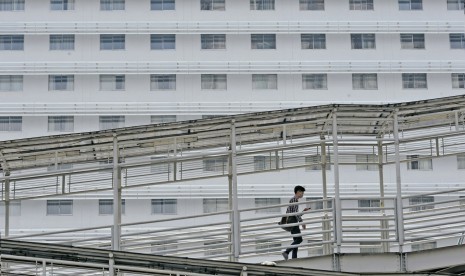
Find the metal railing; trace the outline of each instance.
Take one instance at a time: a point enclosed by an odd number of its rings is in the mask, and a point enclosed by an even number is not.
[[[359,197],[341,198],[341,210],[334,209],[335,198],[304,201],[296,204],[302,208],[313,207],[309,210],[301,213],[304,222],[288,225],[295,226],[304,224],[308,227],[299,235],[292,235],[284,230],[277,223],[285,213],[286,208],[289,204],[272,205],[255,208],[240,208],[240,250],[239,259],[245,261],[255,261],[265,258],[281,258],[280,254],[285,248],[289,248],[293,236],[302,236],[303,242],[299,246],[300,257],[332,254],[337,248],[337,232],[340,227],[342,234],[340,252],[359,252],[363,253],[388,252],[406,252],[455,245],[462,242],[465,225],[465,201],[456,195],[465,189],[451,190],[403,197],[404,206],[402,212],[404,224],[397,228],[398,219],[396,212],[396,197]],[[231,210],[192,216],[175,216],[164,219],[120,224],[122,232],[121,239],[121,250],[161,255],[180,256],[224,260],[233,259]],[[9,238],[14,240],[37,241],[107,249],[111,248],[111,224],[98,227],[85,228],[20,235],[12,231]],[[405,243],[400,245],[398,229],[402,229]],[[337,225],[335,219],[336,212],[341,212],[341,225]],[[426,202],[432,197],[436,198],[435,202]]]
[[[241,21],[179,21],[155,22],[151,21],[139,22],[65,22],[2,22],[0,29],[0,33],[9,34],[13,33],[16,34],[61,34],[65,33],[80,34],[93,34],[118,33],[139,34],[162,33],[188,34],[223,33],[241,34],[256,33],[345,33],[349,32],[366,33],[400,33],[404,32],[413,33],[458,33],[463,32],[463,21],[452,21],[448,22],[442,21],[323,21]]]
[[[111,62],[103,61],[91,62],[87,61],[65,62],[35,62],[31,61],[19,62],[0,62],[0,75],[30,75],[53,74],[76,74],[83,75],[106,74],[155,74],[159,73],[168,74],[222,74],[281,73],[365,73],[435,73],[458,72],[465,70],[465,62],[458,60],[431,60],[427,61],[401,60],[381,60],[375,61],[353,60],[325,61],[294,61],[285,60],[281,61],[174,61],[140,62],[133,61],[121,62]]]

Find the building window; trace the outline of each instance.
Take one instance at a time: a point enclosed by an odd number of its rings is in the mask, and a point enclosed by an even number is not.
[[[211,199],[203,199],[203,212],[206,213],[213,213],[225,211],[229,210],[228,198],[213,198]]]
[[[305,159],[305,166],[306,164],[305,170],[307,171],[311,171],[322,170],[321,161],[322,163],[322,158],[320,154],[318,154],[316,155],[306,156]],[[330,156],[328,154],[326,157],[326,170],[331,170]]]
[[[373,10],[374,8],[373,0],[349,0],[350,10]]]
[[[151,118],[151,123],[154,124],[166,123],[175,122],[177,121],[177,119],[176,115],[152,115]]]
[[[301,48],[304,49],[326,49],[326,38],[325,34],[301,34]]]
[[[327,89],[327,74],[303,74],[302,77],[302,89],[307,90],[318,90]]]
[[[176,38],[175,34],[152,34],[151,37],[151,49],[154,50],[175,50]]]
[[[49,116],[48,119],[48,131],[51,132],[73,132],[74,130],[74,117],[72,116]]]
[[[58,34],[56,35],[50,35],[49,39],[50,49],[51,50],[74,50],[75,46],[75,35],[73,34]]]
[[[226,172],[228,169],[228,158],[226,157],[215,157],[217,158],[212,158],[203,160],[203,169],[204,171],[215,172]]]
[[[124,127],[125,121],[125,116],[99,116],[99,126],[100,130],[102,130],[118,128]]]
[[[277,74],[253,74],[252,77],[252,89],[257,90],[277,90]]]
[[[24,11],[25,7],[25,0],[0,0],[0,11]]]
[[[0,50],[5,50],[20,51],[24,50],[24,35],[0,35]]]
[[[453,73],[451,74],[452,82],[452,88],[465,88],[465,73]],[[1,86],[1,82],[0,84]],[[0,90],[1,92],[1,88]]]
[[[378,157],[377,155],[373,154],[357,154],[356,157],[356,161],[357,165],[356,166],[356,170],[360,170],[377,171],[378,167],[377,163],[379,162]],[[372,164],[375,163],[377,164]]]
[[[435,241],[431,241],[433,242],[428,242],[417,244],[412,244],[411,251],[417,251],[424,250],[435,249],[437,246],[437,242]]]
[[[455,33],[453,34],[449,34],[450,44],[451,49],[465,49],[465,34]]]
[[[73,200],[47,200],[46,205],[47,203],[47,207],[46,209],[47,215],[72,215],[73,213]]]
[[[417,211],[434,209],[434,204],[428,204],[429,203],[434,203],[434,196],[416,196],[418,197],[413,197],[409,198],[409,204],[410,206],[415,205],[421,205],[423,206],[415,206],[410,208],[411,211]],[[423,204],[427,204],[428,205],[422,205]]]
[[[360,242],[360,253],[370,254],[375,253],[382,253],[382,250],[381,243],[377,242]]]
[[[377,74],[352,74],[352,79],[353,89],[356,90],[377,90],[378,88],[377,78]]]
[[[465,154],[460,154],[462,155],[457,155],[457,168],[461,170],[465,169]]]
[[[224,11],[225,9],[225,0],[201,0],[201,10],[217,10]]]
[[[422,0],[398,0],[399,8],[399,10],[422,10]]]
[[[363,200],[358,200],[358,208],[367,208],[365,209],[361,209],[357,211],[361,213],[366,212],[372,213],[375,212],[379,212],[379,210],[370,208],[379,208],[380,206],[380,200],[376,199],[361,199]]]
[[[100,37],[100,50],[124,50],[125,48],[125,35],[123,34],[101,34]]]
[[[300,0],[299,3],[300,10],[324,10],[324,0]]]
[[[100,9],[103,11],[122,10],[125,10],[125,0],[100,0]]]
[[[0,131],[21,131],[22,129],[22,117],[20,116],[0,116]]]
[[[276,35],[274,34],[251,34],[251,48],[254,49],[276,49]]]
[[[53,10],[63,10],[61,11],[69,10],[73,10],[75,9],[74,4],[75,6],[75,1],[73,0],[51,0],[50,3],[51,4],[50,9]]]
[[[47,166],[47,172],[52,172],[62,170],[68,170],[73,168],[73,164],[69,164],[65,163],[66,164],[61,163],[59,164]]]
[[[351,43],[352,49],[375,49],[376,47],[375,34],[351,34]]]
[[[465,0],[447,0],[447,9],[450,10],[464,10],[465,2]]]
[[[177,199],[152,199],[151,202],[151,214],[164,214],[173,215],[177,214]]]
[[[176,90],[176,75],[174,74],[170,74],[168,75],[151,75],[150,81],[150,87],[151,91],[164,90]]]
[[[250,10],[275,10],[275,0],[250,0]]]
[[[424,34],[400,34],[401,46],[402,49],[425,49],[425,38]]]
[[[322,201],[313,202],[309,202],[306,206],[312,210],[320,210],[324,209],[324,202],[322,197],[308,197],[304,200],[307,201],[311,201],[320,200]],[[325,200],[327,204],[326,209],[331,209],[332,207],[332,202],[331,198],[328,198]]]
[[[201,37],[201,49],[226,49],[226,35],[224,34],[202,34]]]
[[[49,91],[73,91],[74,89],[74,76],[72,75],[49,75]]]
[[[254,156],[254,171],[261,171],[273,169],[276,167],[276,157],[274,156]]]
[[[255,207],[257,208],[275,205],[280,205],[281,203],[281,199],[279,198],[255,198]],[[273,207],[271,208],[261,209],[254,211],[257,213],[279,213],[281,212],[281,208],[279,207]]]
[[[151,10],[175,10],[175,0],[151,0]]]
[[[201,89],[206,90],[226,90],[227,88],[227,75],[225,74],[202,74],[201,77]]]
[[[408,162],[407,163],[407,169],[410,170],[431,170],[433,169],[432,164],[432,159],[424,156],[416,155],[408,155],[407,158]]]
[[[113,213],[113,199],[99,199],[99,215],[112,215]],[[125,214],[125,199],[122,199],[121,204],[121,213],[124,214]]]
[[[425,73],[404,73],[402,74],[402,78],[403,88],[406,89],[426,89],[427,87],[427,74]]]
[[[124,91],[125,89],[125,75],[100,75],[100,91]]]
[[[9,208],[9,215],[12,216],[20,216],[21,214],[21,201],[10,201]],[[6,202],[2,201],[0,203],[0,216],[5,216],[5,203]]]
[[[5,92],[22,91],[23,89],[23,76],[9,75],[4,75],[0,76],[0,92]]]

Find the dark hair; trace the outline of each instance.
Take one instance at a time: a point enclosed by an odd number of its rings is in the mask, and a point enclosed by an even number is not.
[[[295,186],[294,191],[294,193],[297,193],[299,191],[305,192],[305,188],[299,185],[297,186]]]

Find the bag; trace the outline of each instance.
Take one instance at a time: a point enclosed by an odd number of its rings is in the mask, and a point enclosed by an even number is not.
[[[280,225],[282,229],[286,231],[291,232],[292,228],[296,226],[284,226],[287,224],[295,223],[297,222],[297,218],[296,220],[295,216],[285,216],[283,217],[282,217],[280,222],[278,222],[278,225]]]

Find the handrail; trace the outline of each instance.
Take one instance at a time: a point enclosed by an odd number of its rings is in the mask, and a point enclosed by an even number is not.
[[[345,33],[349,32],[364,33],[446,33],[463,32],[463,21],[457,21],[132,21],[128,22],[112,21],[87,21],[83,22],[63,21],[61,22],[2,22],[0,29],[0,34],[26,34],[30,35],[51,34],[111,34],[115,33],[130,34],[146,34],[155,33],[188,34],[228,33],[235,34],[264,33],[284,33],[288,34],[301,33]]]
[[[217,74],[284,73],[388,73],[440,73],[461,71],[465,70],[465,62],[458,60],[384,60],[374,61],[352,60],[300,61],[285,60],[281,61],[161,61],[139,62],[134,61],[120,62],[97,61],[93,62],[87,61],[65,62],[50,62],[46,61],[38,62],[27,61],[23,62],[0,62],[0,75],[30,75],[55,74],[73,74],[84,75],[107,74],[155,74],[159,73],[166,74]]]

